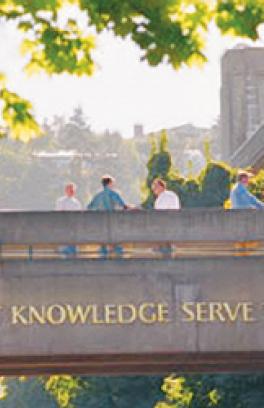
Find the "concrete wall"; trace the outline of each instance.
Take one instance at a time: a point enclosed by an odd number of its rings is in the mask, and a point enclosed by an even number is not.
[[[222,159],[228,162],[230,162],[232,156],[247,139],[251,138],[264,121],[264,68],[264,52],[262,47],[249,47],[243,48],[237,47],[226,51],[222,59],[221,70],[222,77],[221,100],[221,129],[222,151]]]
[[[232,166],[239,167],[246,167],[251,166],[258,170],[264,168],[264,125],[262,125],[254,135],[249,139],[242,144],[232,156],[230,160]]]
[[[193,209],[191,210],[171,211],[145,211],[115,212],[111,213],[105,212],[31,212],[0,212],[0,225],[1,243],[25,244],[48,243],[73,243],[98,242],[131,242],[188,241],[212,240],[231,241],[260,240],[264,239],[264,217],[261,211],[224,211],[220,209]]]
[[[260,369],[264,368],[264,294],[264,269],[263,256],[226,257],[221,258],[216,255],[209,258],[162,260],[93,260],[13,261],[0,263],[0,374],[74,372],[100,374],[154,372],[164,372],[173,370],[206,371]],[[199,210],[195,211],[169,212],[107,213],[12,213],[0,214],[0,221],[2,242],[67,242],[88,240],[117,242],[129,240],[151,241],[160,240],[212,240],[227,241],[264,240],[264,213],[256,211],[242,211],[226,212],[218,210]],[[102,309],[106,304],[115,306],[128,304],[138,308],[143,304],[152,304],[146,307],[144,316],[148,322],[138,318],[132,324],[123,324],[112,321],[96,322],[88,319],[85,323],[70,324],[67,319],[62,323],[29,321],[28,307],[32,306],[40,311],[42,307],[76,305],[97,305],[99,312],[97,318],[104,320]],[[193,309],[203,302],[201,316],[190,321],[183,309],[184,302],[192,302]],[[214,303],[223,308],[226,303],[232,315],[222,311],[223,322],[216,313],[211,321],[207,308]],[[163,305],[163,317],[149,322],[158,305]],[[246,316],[242,309],[246,304],[248,308]],[[14,307],[20,308],[20,313],[14,313]],[[58,319],[58,314],[54,313],[54,320]]]

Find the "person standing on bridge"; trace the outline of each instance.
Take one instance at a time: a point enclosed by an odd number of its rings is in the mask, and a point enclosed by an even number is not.
[[[96,194],[92,200],[87,207],[88,210],[100,210],[111,211],[123,209],[128,209],[129,207],[122,198],[118,192],[114,190],[115,180],[111,175],[104,175],[101,180],[102,186],[103,186],[103,190]]]
[[[76,186],[74,183],[70,182],[65,185],[65,194],[56,201],[56,205],[55,207],[56,211],[78,211],[82,209],[82,206],[79,200],[75,197],[76,193]],[[64,246],[60,248],[60,252],[67,256],[76,256],[77,252],[76,246],[74,245],[69,245],[64,247]]]
[[[231,205],[231,209],[264,209],[264,203],[256,198],[253,194],[251,194],[248,190],[249,179],[252,175],[244,171],[239,171],[238,173],[237,182],[232,190],[230,195]]]
[[[78,199],[74,196],[76,196],[76,186],[74,183],[70,182],[65,185],[65,194],[57,200],[56,205],[56,210],[59,211],[77,211],[82,209],[82,206]]]
[[[181,207],[180,201],[178,195],[172,191],[168,190],[167,190],[165,181],[159,178],[157,178],[153,181],[152,186],[152,190],[155,196],[156,196],[156,200],[154,204],[154,208],[157,210],[171,210],[169,209],[179,210]]]
[[[96,194],[90,203],[88,204],[87,209],[89,210],[106,211],[125,210],[130,208],[125,202],[118,192],[114,190],[115,180],[112,176],[108,175],[104,175],[101,180],[102,186],[103,186],[103,190]],[[102,245],[100,248],[99,253],[101,257],[105,258],[113,252],[115,255],[119,257],[123,255],[123,247],[120,245],[111,245]]]

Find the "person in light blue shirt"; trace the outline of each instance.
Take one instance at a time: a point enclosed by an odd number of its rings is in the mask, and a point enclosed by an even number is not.
[[[256,198],[255,196],[248,191],[248,187],[250,174],[246,172],[242,171],[238,173],[238,180],[231,192],[230,198],[231,200],[231,209],[264,209],[264,203]]]
[[[128,209],[128,207],[122,198],[119,193],[114,190],[114,186],[115,182],[114,178],[108,175],[104,175],[101,180],[103,188],[102,192],[97,193],[87,207],[88,210],[100,210],[111,211],[123,209]]]
[[[97,193],[87,207],[88,210],[107,211],[111,211],[123,209],[124,210],[129,208],[119,194],[119,193],[114,190],[114,186],[115,182],[114,178],[108,175],[104,175],[101,180],[103,188],[101,192]],[[113,252],[114,252],[115,256],[119,256],[119,257],[123,255],[123,249],[121,245],[106,245],[101,245],[99,252],[101,257],[105,258]]]

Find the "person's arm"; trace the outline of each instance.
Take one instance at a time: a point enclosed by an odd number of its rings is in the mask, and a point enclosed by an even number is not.
[[[255,207],[255,208],[264,209],[264,203],[260,200],[256,198],[253,194],[248,191],[247,192],[247,196],[249,201],[251,205]]]
[[[98,195],[96,195],[87,206],[87,210],[95,210],[97,209]]]
[[[126,204],[122,198],[117,192],[113,191],[111,191],[111,197],[114,202],[122,208],[124,209],[128,209],[128,205]]]

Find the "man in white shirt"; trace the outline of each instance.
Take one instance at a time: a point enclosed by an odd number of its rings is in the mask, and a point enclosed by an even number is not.
[[[59,198],[56,203],[56,210],[59,211],[77,211],[82,209],[81,203],[79,201],[75,196],[76,194],[76,185],[73,183],[69,183],[65,185],[65,195]]]
[[[56,205],[56,207],[55,207],[57,211],[77,211],[82,209],[81,203],[79,201],[75,196],[76,194],[76,186],[74,183],[70,182],[65,185],[65,194],[57,200]],[[77,254],[77,249],[75,245],[69,245],[67,246],[63,246],[59,248],[59,250],[62,254],[66,256],[75,257]]]
[[[158,178],[153,181],[152,186],[152,190],[154,194],[157,197],[153,207],[157,210],[171,210],[169,209],[179,210],[181,207],[179,198],[175,192],[166,189],[166,182],[163,180]]]

